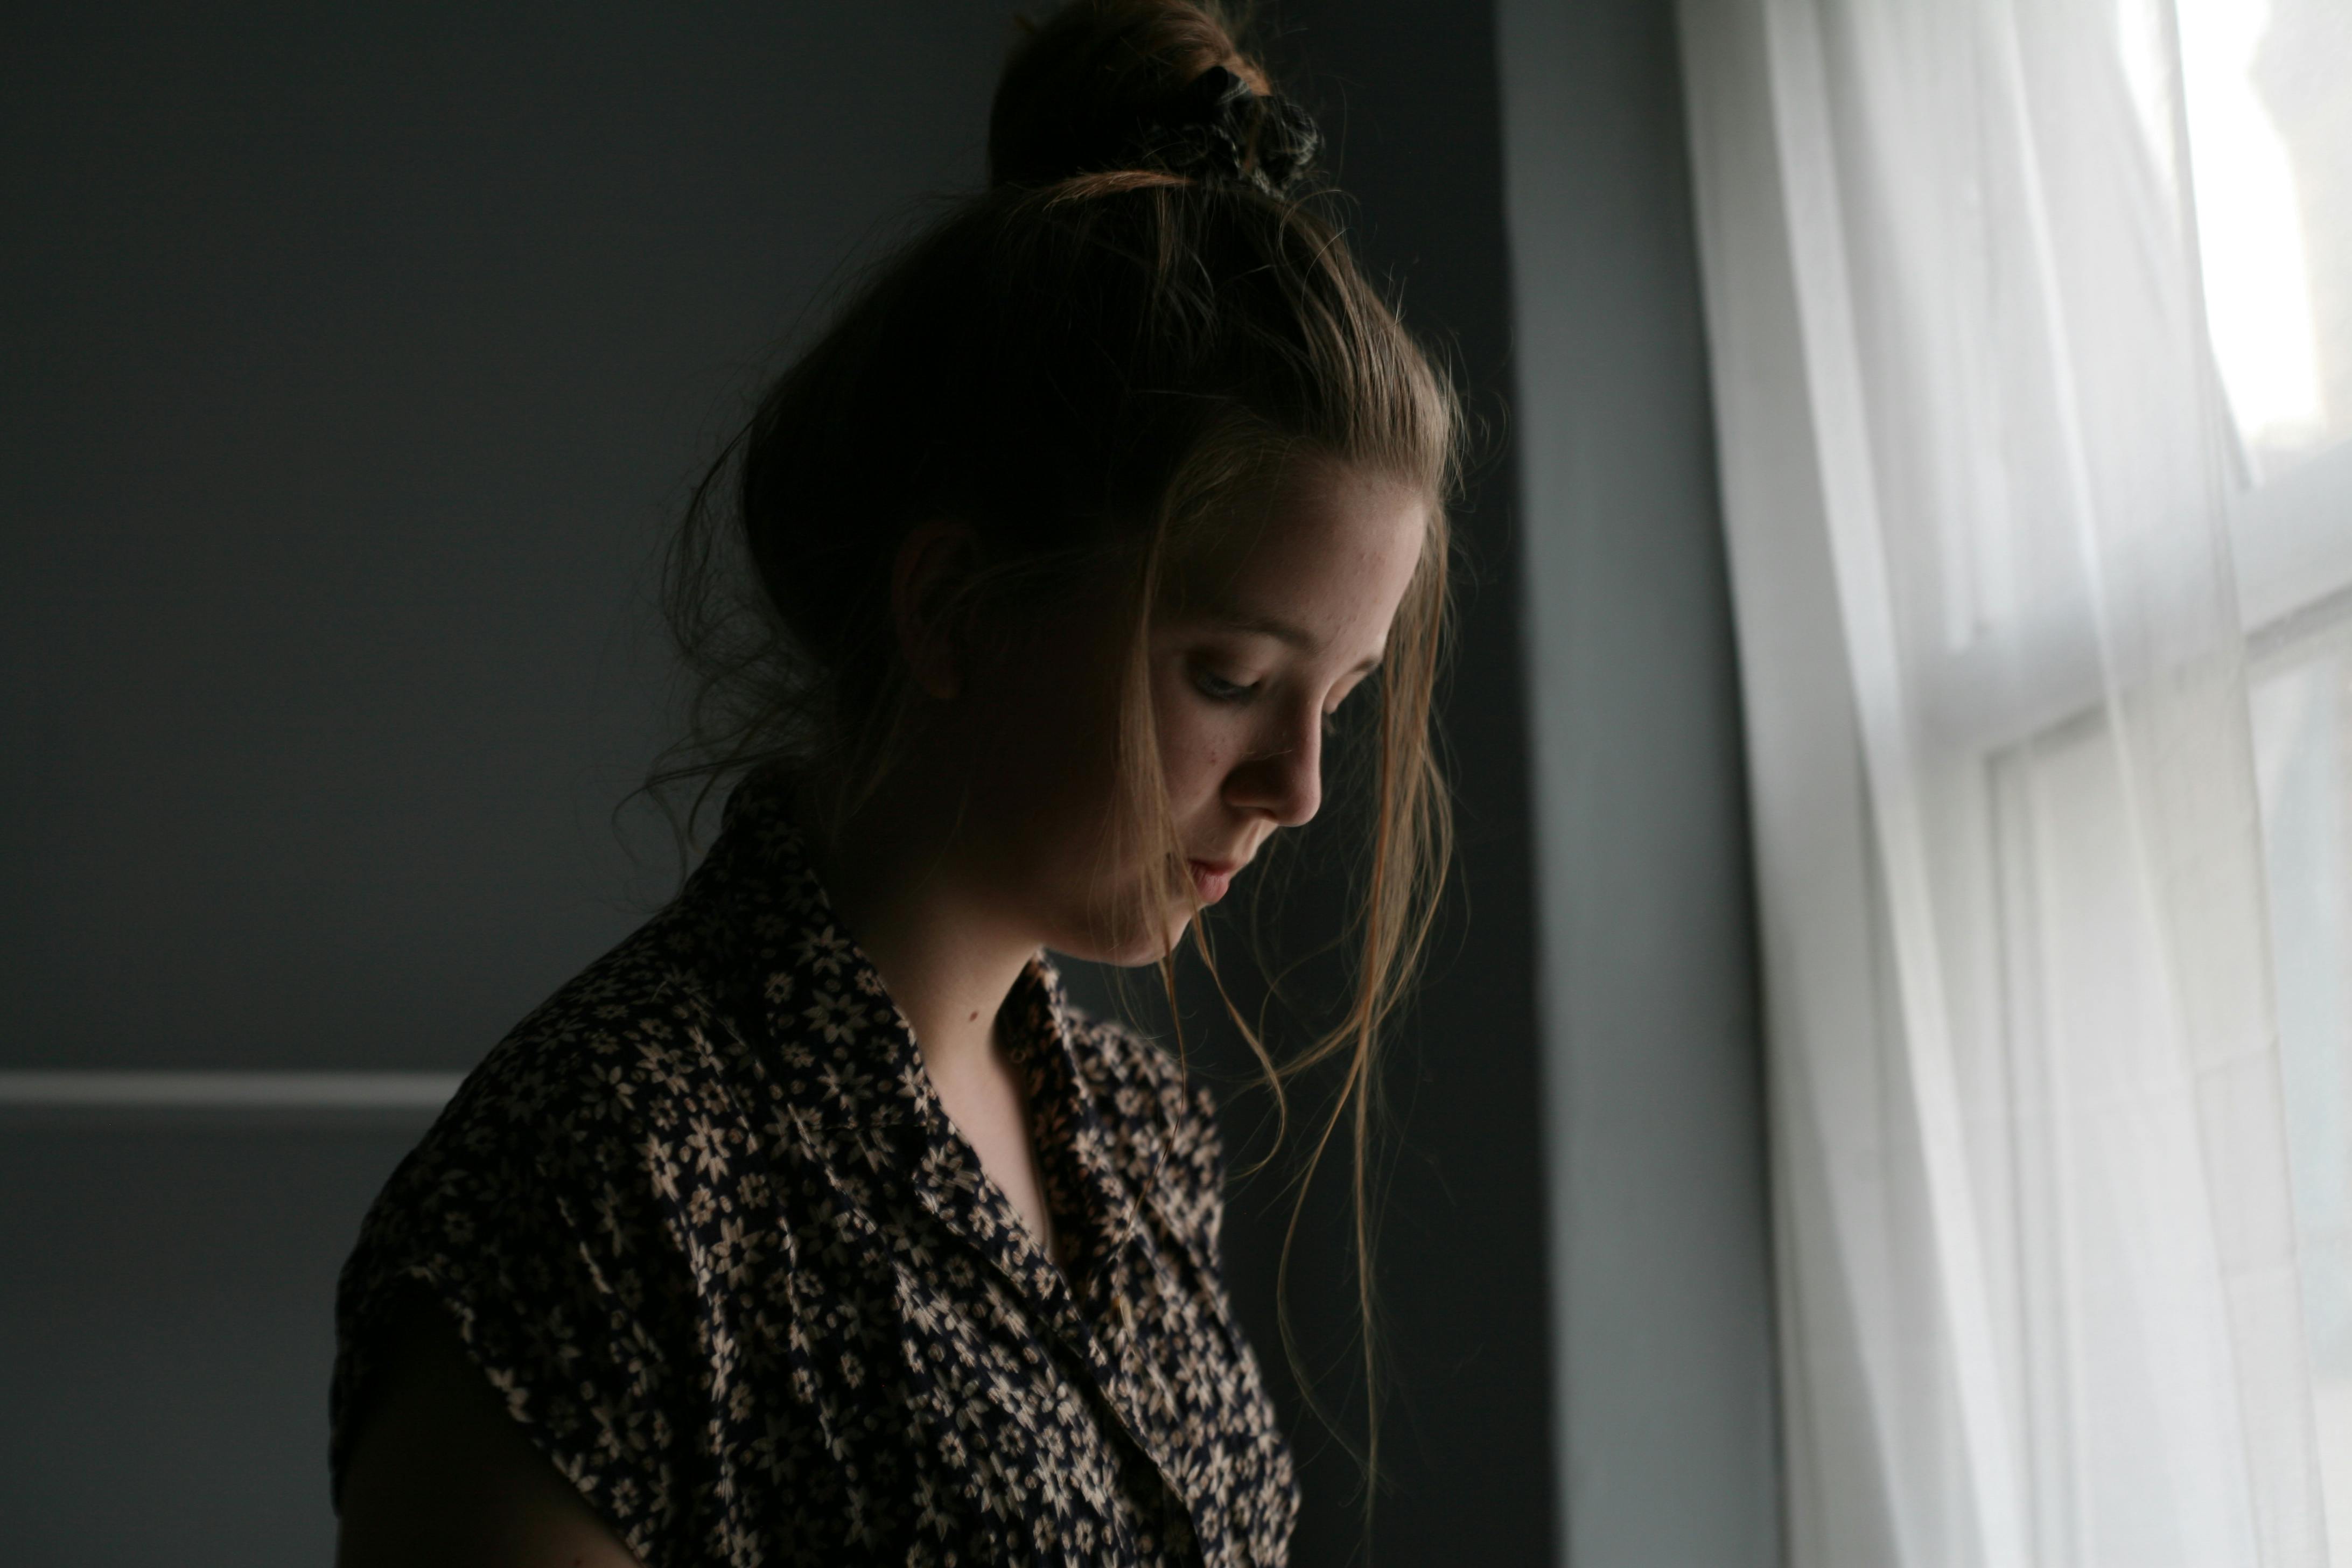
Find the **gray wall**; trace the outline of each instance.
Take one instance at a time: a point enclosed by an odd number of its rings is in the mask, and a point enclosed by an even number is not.
[[[331,1288],[365,1203],[416,1135],[419,1126],[364,1118],[169,1121],[117,1118],[0,1121],[0,1561],[17,1568],[130,1568],[156,1564],[322,1568],[331,1558],[331,1524],[325,1481],[325,1381],[332,1352]]]
[[[10,886],[0,952],[0,1037],[11,1064],[467,1067],[509,1021],[633,925],[672,868],[631,866],[605,820],[661,735],[662,655],[647,613],[648,563],[687,480],[762,358],[833,273],[929,192],[976,181],[988,94],[1010,27],[1002,0],[697,7],[100,4],[20,8],[0,57],[0,507],[11,541],[0,647],[9,766],[0,782],[0,858]]]
[[[1658,0],[1502,0],[1499,10],[1517,345],[1517,435],[1522,482],[1527,661],[1533,727],[1556,1390],[1564,1560],[1579,1568],[1766,1568],[1781,1561],[1762,1078],[1739,716],[1672,5]]]

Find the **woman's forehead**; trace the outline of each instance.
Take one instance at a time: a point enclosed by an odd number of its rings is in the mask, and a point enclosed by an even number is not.
[[[1237,519],[1173,563],[1160,611],[1172,620],[1262,635],[1314,652],[1373,616],[1383,629],[1426,544],[1433,507],[1407,485],[1390,480],[1357,481],[1352,479],[1292,487],[1255,517]]]
[[[1173,562],[1179,572],[1190,580],[1208,582],[1279,559],[1328,555],[1390,542],[1400,523],[1424,531],[1435,503],[1426,488],[1389,473],[1319,454],[1295,452],[1265,468],[1258,482],[1234,485],[1218,503],[1203,509],[1182,531]]]

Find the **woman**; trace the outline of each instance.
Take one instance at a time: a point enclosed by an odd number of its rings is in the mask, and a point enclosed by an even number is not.
[[[1210,1100],[1157,1043],[1070,1008],[1045,952],[1160,967],[1272,837],[1317,815],[1327,727],[1360,686],[1373,742],[1356,994],[1346,1021],[1302,1058],[1343,1055],[1360,1180],[1369,1051],[1418,951],[1444,857],[1445,811],[1426,730],[1445,601],[1445,496],[1458,426],[1451,394],[1305,193],[1316,135],[1206,8],[1179,0],[1077,0],[1033,33],[1007,68],[992,117],[992,185],[889,261],[772,390],[698,497],[673,562],[676,618],[705,682],[700,777],[740,776],[711,851],[675,902],[526,1019],[484,1062],[376,1202],[341,1282],[333,1455],[344,1563],[1281,1563],[1297,1504],[1289,1453],[1220,1279],[1221,1152]]]

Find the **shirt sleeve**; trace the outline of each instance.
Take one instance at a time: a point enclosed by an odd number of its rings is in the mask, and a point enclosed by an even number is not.
[[[692,1447],[708,1431],[709,1363],[691,1352],[704,1336],[677,1204],[675,1152],[656,1134],[636,1137],[515,1089],[510,1075],[486,1074],[473,1080],[379,1194],[341,1276],[338,1300],[338,1356],[331,1395],[332,1485],[339,1497],[356,1421],[363,1413],[392,1308],[407,1293],[422,1294],[442,1310],[511,1416],[649,1568],[686,1560],[675,1549],[703,1466]]]

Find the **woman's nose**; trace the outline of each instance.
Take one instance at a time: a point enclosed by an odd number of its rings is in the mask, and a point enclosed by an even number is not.
[[[1319,807],[1321,792],[1320,769],[1322,715],[1310,706],[1309,710],[1285,722],[1278,732],[1265,736],[1262,750],[1254,751],[1236,763],[1227,781],[1226,799],[1236,807],[1262,812],[1281,826],[1297,826],[1310,821]]]

